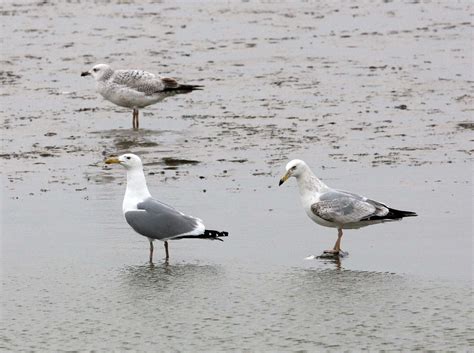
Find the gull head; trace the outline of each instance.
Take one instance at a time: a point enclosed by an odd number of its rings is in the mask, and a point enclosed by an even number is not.
[[[135,154],[127,153],[129,154],[124,154],[118,157],[112,157],[108,158],[105,162],[107,164],[119,164],[126,168],[127,170],[138,169],[142,169],[143,167],[141,159],[136,155]]]
[[[99,81],[109,76],[113,71],[111,67],[109,65],[105,64],[96,64],[91,70],[87,71],[81,73],[81,76],[91,76],[97,81]]]
[[[279,186],[280,186],[287,180],[291,177],[299,178],[307,169],[308,168],[305,162],[301,160],[296,159],[291,161],[286,165],[286,172],[280,180],[279,182]]]

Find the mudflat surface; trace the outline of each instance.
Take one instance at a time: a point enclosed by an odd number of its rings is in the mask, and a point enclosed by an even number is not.
[[[388,2],[335,4],[243,2],[190,4],[177,2],[142,3],[3,1],[1,11],[1,133],[2,317],[0,348],[8,351],[95,350],[233,351],[346,349],[461,350],[472,348],[472,128],[472,6],[469,2],[449,3]],[[416,211],[420,217],[345,232],[342,245],[350,255],[340,261],[304,260],[333,245],[337,231],[313,224],[302,211],[295,180],[276,186],[287,162],[294,158],[304,159],[326,184],[365,195],[397,208]],[[180,241],[170,243],[171,261],[164,264],[160,243],[156,247],[154,267],[147,264],[148,242],[131,230],[120,213],[126,174],[120,167],[106,168],[103,157],[132,151],[142,157],[151,193],[157,198],[203,220],[208,227],[231,232],[226,242]],[[171,98],[141,111],[139,132],[131,129],[133,113],[103,100],[95,93],[93,79],[81,78],[79,73],[102,61],[116,68],[138,68],[205,86],[205,90]]]

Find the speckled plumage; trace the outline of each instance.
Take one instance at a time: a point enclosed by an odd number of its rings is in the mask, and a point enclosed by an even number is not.
[[[82,73],[82,76],[92,75],[96,81],[96,89],[105,99],[119,106],[134,109],[133,121],[134,127],[138,127],[138,110],[145,107],[156,103],[170,96],[181,94],[188,93],[194,90],[199,90],[203,86],[179,84],[175,79],[160,76],[141,70],[113,70],[109,65],[103,64],[98,64],[89,71]]]

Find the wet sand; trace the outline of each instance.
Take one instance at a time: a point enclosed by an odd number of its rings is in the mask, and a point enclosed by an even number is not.
[[[91,2],[61,3],[6,2],[2,8],[1,90],[2,240],[2,321],[0,347],[5,350],[183,350],[187,351],[359,349],[472,350],[472,113],[473,107],[470,3],[377,3],[371,4],[255,3],[251,2],[201,5],[170,2],[152,4]],[[292,158],[304,159],[328,185],[362,194],[398,208],[416,211],[420,217],[344,233],[343,248],[351,254],[339,263],[303,259],[333,245],[337,232],[313,224],[302,211],[294,179],[277,188],[285,164]],[[120,212],[126,177],[123,169],[105,167],[104,156],[132,151],[143,158],[152,195],[200,218],[210,227],[231,232],[226,242],[188,241],[171,242],[171,264],[163,264],[161,246],[157,246],[155,267],[146,266],[148,241],[131,231]],[[114,106],[95,94],[93,81],[80,77],[80,72],[102,61],[119,68],[140,68],[206,87],[203,91],[169,99],[141,111],[141,130],[132,132],[131,111]]]

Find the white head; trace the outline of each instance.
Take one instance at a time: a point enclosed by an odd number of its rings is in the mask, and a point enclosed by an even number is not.
[[[105,162],[107,164],[119,164],[126,168],[128,170],[142,170],[143,168],[142,162],[140,158],[136,155],[134,154],[128,153],[122,155],[118,157],[112,157],[108,158]]]
[[[81,73],[81,76],[91,76],[97,81],[104,80],[102,79],[107,79],[113,72],[113,70],[109,65],[105,64],[96,64],[91,70],[84,72]]]
[[[305,162],[301,160],[296,159],[291,161],[286,165],[286,172],[284,176],[280,179],[279,185],[281,185],[287,180],[291,177],[299,178],[304,172],[308,170],[308,167]]]

